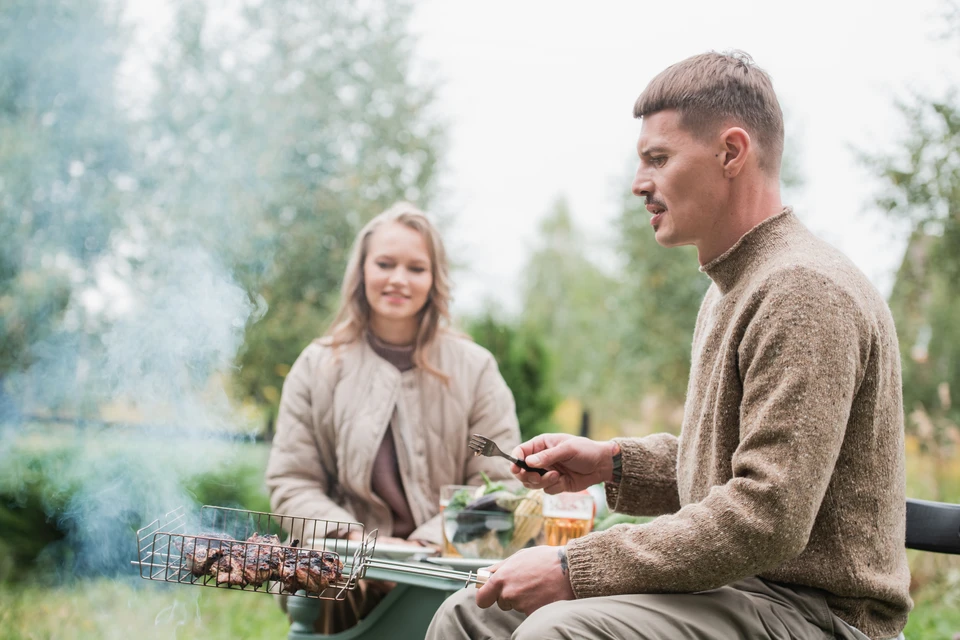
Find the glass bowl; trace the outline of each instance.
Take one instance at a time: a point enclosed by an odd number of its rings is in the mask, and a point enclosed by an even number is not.
[[[515,515],[509,512],[495,511],[455,510],[447,508],[443,513],[443,521],[445,540],[463,558],[492,559],[500,559],[505,558],[522,548],[544,544],[543,515]]]

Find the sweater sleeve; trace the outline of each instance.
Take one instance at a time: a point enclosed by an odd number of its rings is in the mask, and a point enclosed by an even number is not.
[[[862,311],[848,294],[810,270],[796,269],[780,278],[762,295],[738,345],[739,375],[742,386],[739,444],[731,460],[732,479],[711,489],[702,500],[642,525],[621,525],[571,542],[567,547],[571,580],[576,597],[652,592],[693,592],[715,588],[766,571],[803,552],[838,458],[852,404],[870,349],[870,332]]]
[[[621,448],[622,460],[622,479],[620,483],[607,483],[605,487],[608,505],[612,511],[637,516],[655,516],[674,512],[680,509],[676,471],[678,440],[673,434],[660,433],[641,438],[616,439]]]
[[[299,356],[284,382],[276,425],[276,432],[272,445],[266,470],[266,483],[269,490],[272,510],[283,515],[337,521],[353,522],[357,519],[348,511],[336,504],[328,495],[329,479],[335,471],[327,468],[321,450],[322,446],[333,447],[332,443],[322,443],[317,439],[320,425],[314,424],[318,420],[323,423],[332,417],[333,390],[318,372],[324,356],[328,356],[327,350],[312,345]]]

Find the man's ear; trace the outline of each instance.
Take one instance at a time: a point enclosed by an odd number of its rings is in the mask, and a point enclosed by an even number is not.
[[[734,178],[744,169],[749,153],[752,149],[752,141],[748,133],[740,127],[731,127],[722,133],[721,137],[724,178]]]

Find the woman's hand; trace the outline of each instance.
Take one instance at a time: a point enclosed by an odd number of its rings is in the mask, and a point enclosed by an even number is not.
[[[548,494],[580,491],[600,482],[609,482],[613,480],[613,456],[621,450],[615,441],[599,442],[566,434],[542,434],[517,447],[512,453],[514,457],[525,460],[531,466],[550,469],[542,476],[534,472],[527,472],[512,464],[511,472],[527,487],[543,489]]]
[[[429,542],[417,540],[411,540],[397,537],[377,535],[377,544],[386,544],[396,546],[408,546],[416,550],[431,553],[438,551],[439,547]],[[363,534],[359,531],[355,530],[350,532],[347,537],[348,540],[362,540]]]

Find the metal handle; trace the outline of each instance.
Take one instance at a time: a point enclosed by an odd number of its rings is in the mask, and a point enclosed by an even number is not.
[[[466,572],[438,566],[419,566],[409,563],[373,558],[364,562],[364,568],[374,568],[391,570],[407,574],[452,580],[465,583],[465,585],[474,584],[481,586],[487,582],[492,574],[486,569],[479,569],[475,572]]]

